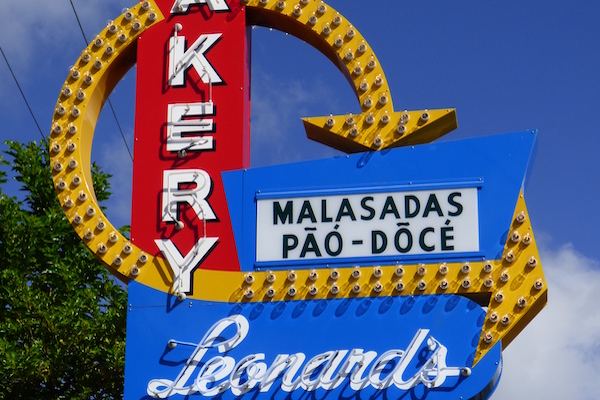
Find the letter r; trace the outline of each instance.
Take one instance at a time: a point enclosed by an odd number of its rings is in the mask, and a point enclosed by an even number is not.
[[[177,222],[178,204],[185,202],[191,205],[200,220],[216,220],[216,215],[206,200],[210,193],[212,182],[210,176],[205,171],[198,169],[192,169],[188,170],[167,170],[163,172],[162,221],[167,222]],[[180,184],[195,184],[196,186],[190,189],[180,189]]]

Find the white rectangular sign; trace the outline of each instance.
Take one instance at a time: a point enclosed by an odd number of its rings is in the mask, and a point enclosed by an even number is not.
[[[465,188],[324,195],[309,195],[301,197],[259,198],[257,202],[257,229],[256,262],[268,262],[310,260],[326,260],[346,258],[369,258],[381,256],[422,255],[439,255],[451,253],[479,252],[478,187]]]

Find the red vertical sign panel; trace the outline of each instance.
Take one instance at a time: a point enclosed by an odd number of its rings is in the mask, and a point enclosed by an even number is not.
[[[133,179],[132,242],[150,254],[161,255],[155,240],[170,240],[184,258],[202,238],[218,238],[199,264],[199,269],[240,270],[221,177],[222,171],[244,168],[249,165],[250,140],[249,135],[249,40],[246,28],[245,8],[238,2],[157,0],[166,21],[150,29],[141,36],[138,43],[137,87]],[[197,182],[167,178],[172,171],[189,171],[192,176],[201,176]],[[203,186],[198,197],[200,201],[189,201],[186,191],[198,190],[199,185]],[[175,194],[165,200],[165,194],[170,190]],[[170,142],[180,150],[168,150]],[[182,200],[169,205],[169,200]]]

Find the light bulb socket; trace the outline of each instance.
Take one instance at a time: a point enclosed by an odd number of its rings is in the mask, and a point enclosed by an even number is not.
[[[446,263],[442,263],[439,267],[438,272],[442,275],[446,275],[448,273],[449,269]]]
[[[288,281],[293,282],[295,282],[297,278],[297,274],[294,272],[296,271],[290,270],[287,276]]]
[[[471,272],[471,267],[469,263],[467,262],[468,263],[464,263],[461,268],[461,272],[464,274],[467,274]]]
[[[503,302],[504,298],[504,294],[501,292],[499,292],[495,294],[494,299],[497,303],[499,303]]]
[[[291,285],[288,289],[287,292],[288,296],[292,297],[296,296],[297,292],[297,289],[293,286],[295,285]]]
[[[489,262],[485,262],[483,266],[483,270],[484,272],[489,274],[490,273],[493,271],[493,265]]]

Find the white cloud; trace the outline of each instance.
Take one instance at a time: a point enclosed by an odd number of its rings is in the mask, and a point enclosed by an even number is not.
[[[0,45],[40,124],[46,124],[63,82],[67,75],[69,66],[73,65],[85,47],[85,43],[69,0],[53,1],[23,0],[16,1],[2,0],[0,4],[0,16],[2,16],[2,28],[0,32]],[[123,0],[104,0],[100,1],[72,0],[89,41],[106,26],[107,20],[118,16],[123,6]],[[0,112],[0,116],[26,112],[21,97],[3,58],[0,60],[0,99],[4,112]],[[126,0],[125,4],[136,5],[136,0]],[[49,104],[49,108],[41,108],[44,104]]]
[[[54,51],[59,51],[64,45],[64,41],[75,36],[83,48],[83,41],[78,24],[69,1],[53,1],[22,0],[18,1],[0,1],[0,13],[3,17],[3,27],[0,33],[0,41],[4,50],[12,55],[16,64],[25,66],[35,64],[38,49],[45,48]],[[120,11],[118,4],[122,4],[122,0],[84,1],[74,0],[74,4],[89,40],[93,29],[103,29],[107,14],[117,12],[116,17]],[[132,5],[137,4],[132,0]]]
[[[541,257],[548,285],[549,297],[548,305],[512,343],[503,353],[504,361],[503,375],[493,399],[535,400],[572,399],[584,400],[599,399],[597,386],[600,381],[600,312],[597,305],[598,293],[600,286],[600,262],[580,255],[571,244],[553,249],[541,249]]]

